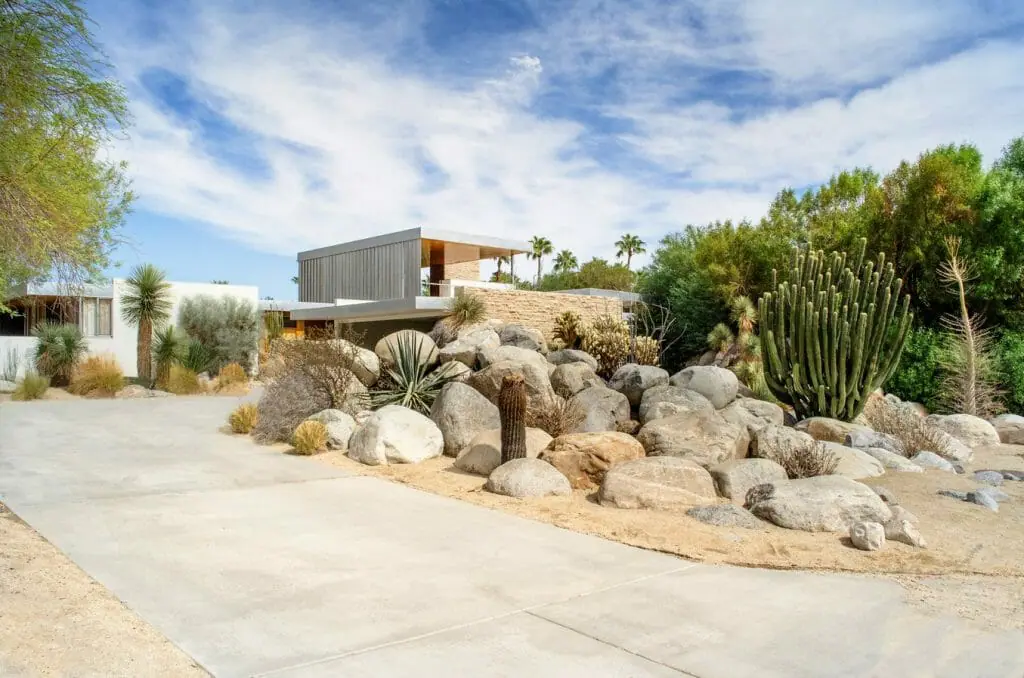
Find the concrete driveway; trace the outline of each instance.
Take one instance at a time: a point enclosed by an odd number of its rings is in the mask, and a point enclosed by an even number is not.
[[[982,632],[955,618],[927,617],[905,606],[898,585],[862,578],[699,565],[541,524],[368,477],[350,477],[330,467],[261,448],[217,431],[236,400],[217,398],[170,398],[128,401],[66,401],[0,404],[0,498],[15,512],[214,675],[299,677],[512,676],[572,678],[602,676],[732,678],[851,676],[1024,677],[1024,632]]]

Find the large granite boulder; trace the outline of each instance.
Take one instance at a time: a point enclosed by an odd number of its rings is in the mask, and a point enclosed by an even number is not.
[[[626,364],[617,369],[609,382],[609,387],[624,394],[633,408],[639,406],[644,392],[651,388],[669,383],[669,376],[666,370],[654,366],[631,364]]]
[[[607,471],[615,465],[641,458],[645,455],[644,447],[630,435],[613,431],[566,434],[555,438],[541,454],[539,458],[549,463],[565,475],[574,489],[587,489],[599,486],[603,480]]]
[[[853,523],[867,521],[885,524],[892,516],[891,511],[877,494],[868,486],[843,476],[828,475],[809,478],[782,481],[756,486],[747,493],[747,505],[753,514],[780,527],[815,532],[847,532]]]
[[[731,408],[744,410],[754,417],[762,421],[766,424],[779,425],[784,425],[785,421],[785,413],[782,407],[775,403],[754,398],[748,397],[739,397],[725,409]]]
[[[746,428],[723,419],[714,412],[700,411],[679,414],[651,421],[642,427],[637,437],[649,456],[671,456],[689,459],[705,467],[713,466],[729,459],[746,457],[750,440]]]
[[[883,464],[873,456],[861,450],[830,442],[824,442],[825,449],[837,459],[838,463],[833,474],[855,479],[880,476],[886,472]]]
[[[762,529],[766,524],[747,510],[735,504],[717,504],[719,505],[702,506],[691,508],[686,512],[687,516],[706,524],[721,527],[752,529]]]
[[[456,456],[480,432],[500,427],[498,408],[478,391],[465,383],[452,382],[445,385],[434,401],[430,411],[430,418],[442,432],[444,440],[444,455]]]
[[[581,362],[572,362],[557,365],[550,375],[551,384],[556,393],[564,397],[570,397],[591,386],[605,387],[605,383],[588,364]]]
[[[522,458],[512,460],[499,466],[491,472],[484,488],[494,493],[517,498],[536,497],[571,494],[572,490],[566,477],[551,465],[538,459]]]
[[[487,476],[501,464],[501,446],[500,427],[478,433],[465,448],[460,451],[454,463],[455,467],[466,472]],[[527,427],[526,432],[526,452],[528,458],[537,458],[553,439],[544,430]]]
[[[744,503],[747,493],[752,488],[761,484],[787,480],[788,476],[784,468],[770,459],[750,458],[729,460],[710,468],[710,474],[720,495],[740,504]]]
[[[956,473],[956,469],[952,463],[935,452],[922,450],[909,460],[924,469],[933,469],[940,470],[952,473]]]
[[[585,413],[584,421],[577,427],[579,432],[617,431],[620,425],[630,421],[630,409],[628,400],[623,394],[608,388],[601,383],[584,389],[574,395],[573,399]]]
[[[644,391],[639,406],[639,415],[641,423],[645,424],[651,421],[676,414],[701,411],[713,412],[715,408],[708,399],[695,391],[665,384]]]
[[[472,369],[463,363],[454,360],[439,365],[436,369],[436,374],[441,377],[453,382],[460,382],[465,383],[472,374]]]
[[[471,375],[466,383],[480,391],[491,403],[496,403],[504,376],[513,373],[523,375],[526,387],[529,407],[537,409],[550,406],[553,401],[555,395],[550,383],[546,368],[540,367],[534,363],[510,360],[501,360],[490,364],[485,368]]]
[[[781,408],[770,403],[744,398],[740,398],[718,411],[719,416],[731,422],[744,426],[752,437],[760,430],[770,425],[781,425],[784,421],[784,414]],[[749,402],[763,404],[777,408],[777,413],[766,408],[750,407],[744,405]]]
[[[815,441],[809,434],[785,426],[769,425],[756,432],[752,439],[751,448],[751,456],[761,458],[776,460],[781,458],[790,453],[809,453],[814,449]]]
[[[347,413],[336,409],[326,409],[307,418],[316,421],[324,425],[327,431],[327,445],[328,449],[344,451],[348,449],[348,442],[358,426],[354,417]]]
[[[846,446],[859,449],[878,448],[884,449],[898,455],[905,456],[905,446],[899,439],[891,435],[869,429],[856,429],[847,433],[843,442]]]
[[[398,354],[401,337],[409,337],[416,351],[419,360],[431,367],[439,361],[438,349],[435,342],[431,337],[424,333],[409,329],[405,329],[389,334],[379,340],[375,346],[374,352],[378,357],[382,365],[387,366],[394,365]]]
[[[481,328],[467,334],[445,345],[439,352],[440,361],[444,363],[455,361],[462,363],[471,369],[476,366],[479,354],[486,350],[498,348],[501,344],[498,334],[493,330],[486,328]]]
[[[667,510],[677,509],[711,503],[716,499],[713,481],[707,470],[690,460],[673,457],[647,457],[619,464],[606,473],[597,498],[602,505],[628,509],[637,509],[641,508]]]
[[[673,386],[677,386],[696,391],[708,399],[717,410],[723,408],[737,398],[739,387],[739,380],[731,370],[714,366],[695,366],[686,368],[672,376],[670,382]]]
[[[797,422],[795,428],[808,434],[816,440],[827,442],[842,443],[846,440],[847,435],[859,431],[866,432],[871,430],[863,426],[825,417],[810,417]]]
[[[349,439],[348,453],[350,458],[368,465],[386,465],[392,463],[415,463],[439,456],[443,453],[444,441],[440,429],[427,417],[413,410],[397,405],[389,405],[377,410]]]
[[[914,472],[918,473],[923,472],[923,468],[902,455],[895,453],[883,448],[871,447],[859,448],[866,454],[871,456],[881,463],[884,468],[898,472]]]
[[[598,363],[596,359],[585,351],[573,349],[562,349],[560,350],[551,352],[547,356],[548,361],[556,365],[575,363],[586,363],[595,373],[598,368]]]
[[[926,418],[925,422],[947,433],[972,449],[989,445],[995,445],[1000,443],[1000,436],[996,428],[989,422],[976,416],[965,414],[953,414],[949,415],[930,415]]]
[[[539,352],[546,352],[547,348],[544,336],[539,330],[518,324],[507,324],[501,330],[499,336],[502,345],[513,346]]]
[[[343,339],[335,339],[331,341],[336,342],[352,355],[351,371],[364,386],[371,387],[375,385],[380,378],[381,370],[381,361],[378,355],[374,352]]]
[[[544,356],[535,351],[511,345],[503,345],[493,348],[485,349],[479,352],[477,357],[481,368],[485,368],[497,362],[508,361],[529,363],[540,369],[546,374],[550,374],[555,367],[546,360]]]
[[[1002,414],[989,421],[998,433],[1000,441],[1005,444],[1024,444],[1024,416],[1013,414]]]

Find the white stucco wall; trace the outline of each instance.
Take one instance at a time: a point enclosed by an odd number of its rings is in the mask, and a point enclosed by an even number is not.
[[[137,329],[126,324],[121,317],[120,301],[125,289],[125,280],[116,278],[113,282],[112,324],[112,337],[87,337],[90,355],[112,355],[117,359],[126,377],[137,377],[136,351],[137,339]],[[203,295],[218,297],[230,296],[250,301],[255,309],[258,301],[258,288],[254,286],[230,285],[221,285],[205,283],[171,282],[172,309],[170,319],[176,325],[179,308],[182,300],[189,297]],[[34,351],[35,339],[31,337],[14,337],[0,336],[0,370],[2,370],[7,350],[16,349],[22,357],[19,375],[24,373],[24,369],[28,365],[27,358]]]

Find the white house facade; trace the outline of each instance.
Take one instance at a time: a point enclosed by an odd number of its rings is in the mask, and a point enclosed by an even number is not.
[[[137,377],[137,328],[128,325],[121,317],[121,301],[127,286],[124,279],[114,279],[109,286],[86,285],[75,290],[73,297],[53,284],[30,284],[15,292],[14,298],[5,303],[20,311],[17,316],[0,316],[0,373],[11,356],[16,356],[19,376],[29,367],[36,340],[31,335],[31,328],[40,322],[72,322],[78,324],[88,343],[88,354],[93,355],[111,355],[117,360],[126,377]],[[178,282],[171,281],[170,296],[172,304],[170,323],[176,323],[179,308],[183,299],[203,295],[214,297],[232,297],[250,302],[255,310],[259,299],[257,286],[204,283]]]

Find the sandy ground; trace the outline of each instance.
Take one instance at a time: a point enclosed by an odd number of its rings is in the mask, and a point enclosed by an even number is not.
[[[190,678],[210,675],[126,607],[108,591],[90,578],[59,551],[0,504],[0,675],[33,678],[40,676],[72,676],[76,678],[118,676],[137,678],[147,677]]]
[[[572,496],[515,500],[483,491],[484,478],[456,470],[447,456],[414,465],[364,466],[334,451],[312,458],[357,473],[384,478],[424,490],[581,532],[702,562],[780,569],[804,569],[885,575],[901,583],[908,592],[908,601],[927,609],[955,611],[965,617],[1000,626],[1024,628],[1024,482],[1008,482],[1002,487],[1011,497],[997,513],[935,494],[938,489],[969,490],[979,486],[968,477],[932,470],[922,474],[892,473],[865,482],[889,489],[919,520],[919,527],[930,548],[920,549],[891,541],[879,552],[864,552],[851,547],[845,535],[787,530],[765,523],[762,530],[714,527],[689,518],[683,511],[627,510],[605,507],[596,502],[595,491],[575,491]],[[977,450],[969,469],[1024,469],[1024,446],[999,446]]]

